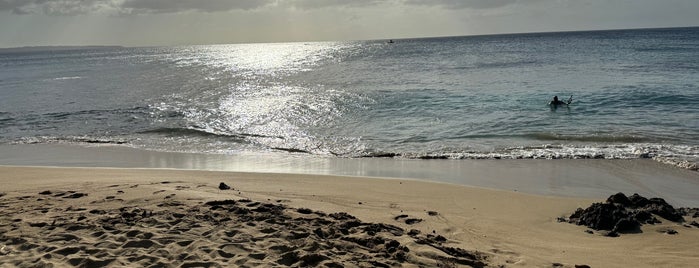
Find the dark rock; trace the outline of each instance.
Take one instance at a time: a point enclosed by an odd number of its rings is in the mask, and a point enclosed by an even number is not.
[[[623,193],[619,192],[619,193],[613,195],[609,197],[606,201],[608,203],[612,203],[619,204],[624,206],[628,206],[632,204],[632,203]]]
[[[648,203],[642,209],[674,222],[679,222],[683,221],[682,215],[675,209],[670,205],[666,203],[664,199],[660,198],[651,198]]]
[[[674,235],[678,233],[676,230],[671,229],[667,229],[665,232],[665,233],[670,235]]]
[[[637,221],[629,218],[630,219],[622,219],[618,221],[613,229],[614,232],[622,233],[639,232],[641,224]]]
[[[634,207],[636,208],[645,206],[648,202],[648,199],[639,195],[636,193],[633,194],[633,195],[629,197],[629,199]]]
[[[617,232],[611,231],[607,233],[606,232],[605,236],[610,237],[617,237],[620,235]]]
[[[226,184],[222,182],[219,185],[219,189],[222,190],[228,190],[232,188]]]
[[[650,212],[646,211],[637,211],[633,217],[635,220],[641,223],[645,223],[650,224],[660,223],[660,221],[655,218]]]
[[[578,268],[590,268],[590,266],[588,265],[584,265],[585,264],[581,265],[576,265],[573,267]]]
[[[699,208],[689,208],[683,207],[685,208],[680,208],[678,209],[681,214],[685,216],[689,216],[693,218],[698,218],[699,216]]]
[[[579,209],[568,218],[570,218],[570,222],[579,225],[583,225],[595,230],[612,230],[618,221],[630,217],[623,207],[617,206],[613,204],[605,203],[595,203],[586,209]]]
[[[38,194],[42,195],[51,195],[52,193],[51,191],[47,190],[45,191],[43,191]]]
[[[674,222],[682,222],[687,209],[678,210],[674,208],[661,198],[652,198],[648,199],[637,194],[635,194],[627,198],[623,193],[618,193],[609,197],[605,203],[595,203],[585,209],[579,208],[569,217],[568,222],[579,225],[583,225],[595,230],[608,230],[612,234],[635,232],[641,232],[640,228],[642,224],[655,224],[661,222],[653,215],[656,215]]]
[[[395,249],[399,247],[400,245],[400,243],[398,241],[394,240],[389,240],[385,245],[386,248],[389,249]]]

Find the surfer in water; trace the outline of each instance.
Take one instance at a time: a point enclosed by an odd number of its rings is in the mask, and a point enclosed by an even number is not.
[[[559,100],[557,96],[554,96],[552,101],[548,104],[552,107],[557,107],[563,105],[570,105],[568,104],[572,103],[572,94],[571,96],[566,102],[562,101]]]

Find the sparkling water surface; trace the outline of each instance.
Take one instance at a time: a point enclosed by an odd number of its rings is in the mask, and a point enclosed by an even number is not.
[[[0,51],[0,143],[40,143],[115,144],[160,151],[230,154],[278,153],[328,157],[391,157],[451,159],[494,158],[653,158],[695,170],[699,161],[699,28],[662,29],[501,35],[396,40],[392,43],[373,41],[252,44],[171,47],[125,48],[92,48],[46,51]],[[570,106],[551,108],[547,104],[554,95],[574,101]]]

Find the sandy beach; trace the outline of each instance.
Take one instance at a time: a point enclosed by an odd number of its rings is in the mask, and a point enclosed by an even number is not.
[[[642,226],[641,232],[609,238],[596,231],[590,233],[588,228],[556,220],[604,199],[557,197],[413,180],[330,176],[153,169],[16,167],[0,166],[0,245],[0,267],[72,266],[91,267],[112,266],[174,267],[287,266],[358,267],[402,266],[411,267],[463,266],[484,267],[637,267],[693,267],[699,260],[695,250],[699,245],[699,228],[662,219],[660,224]],[[667,234],[668,229],[677,230],[676,234]],[[686,222],[696,220],[686,215]]]

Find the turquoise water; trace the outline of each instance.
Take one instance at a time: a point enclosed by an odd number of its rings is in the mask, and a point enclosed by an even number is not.
[[[0,143],[106,143],[162,151],[238,154],[272,153],[330,157],[393,157],[438,159],[509,158],[651,158],[696,170],[699,157],[699,28],[661,29],[504,35],[416,39],[342,42],[247,44],[177,47],[123,48],[92,48],[52,51],[0,51]],[[573,104],[553,109],[547,104],[555,94],[564,100],[573,95]]]

